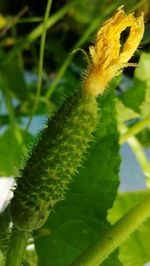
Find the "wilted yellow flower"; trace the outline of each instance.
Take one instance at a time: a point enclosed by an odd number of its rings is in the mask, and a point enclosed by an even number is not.
[[[104,90],[109,81],[121,72],[121,70],[125,67],[133,65],[126,62],[130,59],[137,48],[143,36],[144,30],[144,26],[143,15],[137,18],[132,14],[127,15],[122,9],[119,9],[117,13],[111,18],[107,20],[99,31],[98,30],[95,46],[90,47],[90,53],[92,62],[90,67],[89,72],[85,80],[85,88],[91,92],[95,96],[99,94],[103,93]],[[121,33],[128,27],[130,27],[130,32],[128,37],[121,50],[121,44],[120,39]]]

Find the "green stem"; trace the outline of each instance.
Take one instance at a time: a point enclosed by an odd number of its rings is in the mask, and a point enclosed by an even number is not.
[[[103,238],[98,238],[96,242],[78,257],[71,265],[72,266],[99,266],[117,247],[129,237],[129,235],[135,231],[150,215],[150,194],[146,197],[118,221],[113,225]]]
[[[24,18],[18,19],[20,20],[15,23],[18,24],[22,24],[23,22],[23,24],[27,23],[31,23],[42,22],[43,21],[43,17],[33,17],[29,18]]]
[[[42,23],[38,26],[30,33],[28,35],[22,42],[17,45],[8,53],[7,57],[2,63],[2,65],[4,65],[6,64],[20,52],[25,48],[31,43],[35,41],[38,37],[40,37],[43,31],[43,23]],[[70,1],[72,2],[66,5],[57,12],[51,17],[48,20],[46,26],[46,30],[50,28],[51,27],[63,17],[71,8],[79,2],[79,0],[73,0],[75,1]]]
[[[73,47],[68,56],[62,65],[59,71],[58,72],[56,77],[54,81],[50,87],[48,89],[46,95],[47,99],[48,97],[49,99],[55,90],[61,78],[64,74],[72,59],[73,53],[73,51],[77,49],[83,45],[88,39],[92,33],[96,30],[107,16],[111,14],[114,9],[115,9],[118,4],[119,3],[116,3],[112,5],[105,10],[104,16],[99,17],[94,20],[85,32],[84,34],[77,42]]]
[[[146,117],[141,121],[137,123],[133,126],[126,132],[120,137],[120,144],[122,144],[127,141],[128,138],[134,135],[135,135],[141,131],[147,126],[150,124],[150,115],[149,115]]]
[[[131,138],[130,136],[127,140],[128,143],[134,153],[137,160],[143,172],[147,179],[146,182],[147,187],[150,188],[150,163],[147,158],[139,141],[133,135]],[[127,131],[127,125],[126,127],[123,123],[119,123],[118,127],[120,132],[123,133]]]
[[[38,79],[37,90],[34,104],[32,109],[31,112],[27,125],[25,129],[25,133],[24,133],[25,135],[28,130],[32,121],[33,116],[36,111],[39,100],[41,90],[42,80],[43,66],[44,56],[45,44],[46,38],[47,24],[50,11],[52,2],[52,0],[48,0],[47,3],[47,4],[44,17],[43,29],[41,38],[40,49],[39,63],[38,72]]]
[[[29,237],[30,232],[21,231],[16,228],[14,228],[13,227],[12,232],[10,239],[6,261],[6,266],[21,266],[25,249],[27,241]]]
[[[146,3],[148,1],[146,0],[142,0],[140,1],[136,2],[138,3],[134,3],[132,8],[130,8],[130,12],[132,12],[136,10]]]
[[[145,155],[139,142],[135,137],[132,137],[128,139],[128,142],[130,146],[134,152],[137,159],[146,176],[148,176],[146,175],[150,176],[150,164]]]

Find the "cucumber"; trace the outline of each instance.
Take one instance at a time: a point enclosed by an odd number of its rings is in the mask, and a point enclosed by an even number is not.
[[[98,109],[96,99],[90,92],[82,90],[84,91],[77,92],[66,100],[58,111],[53,117],[48,119],[45,127],[38,136],[38,140],[29,155],[24,168],[20,172],[20,178],[17,178],[17,187],[14,193],[14,197],[11,202],[10,209],[10,215],[14,226],[23,231],[32,231],[38,229],[44,224],[53,208],[56,203],[64,199],[66,190],[72,178],[75,174],[82,161],[90,142],[94,139],[92,133],[95,131],[98,120]]]

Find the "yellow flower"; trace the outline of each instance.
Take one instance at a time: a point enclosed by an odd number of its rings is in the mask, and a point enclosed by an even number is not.
[[[137,48],[143,36],[144,30],[144,26],[143,15],[137,18],[136,19],[132,13],[128,15],[120,8],[114,16],[106,21],[100,30],[98,31],[95,46],[90,47],[90,53],[92,62],[89,71],[85,80],[85,89],[89,90],[93,95],[97,96],[98,94],[102,94],[106,86],[110,80],[120,73],[123,68],[129,66],[134,65],[126,62],[130,59]],[[128,27],[130,27],[130,32],[128,37],[121,50],[121,44],[120,39],[121,33]]]

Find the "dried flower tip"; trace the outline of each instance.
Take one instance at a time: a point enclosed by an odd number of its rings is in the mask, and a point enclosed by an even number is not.
[[[143,15],[137,18],[135,18],[133,14],[126,15],[122,9],[119,9],[117,13],[111,18],[106,21],[101,29],[98,31],[95,46],[90,47],[90,52],[92,63],[88,74],[85,80],[85,89],[86,89],[95,96],[102,94],[108,82],[121,72],[124,67],[130,66],[132,65],[126,62],[130,59],[137,48],[143,36],[144,30],[144,24]],[[121,40],[120,42],[121,33],[128,27],[130,27],[130,32],[128,37],[125,42],[123,47],[121,47]]]

